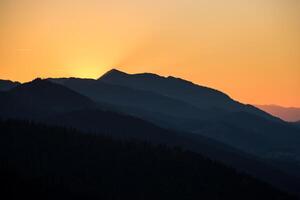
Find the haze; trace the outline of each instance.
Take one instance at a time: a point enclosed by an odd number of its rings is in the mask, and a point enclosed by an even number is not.
[[[67,77],[72,76],[97,78],[111,68],[115,67],[131,73],[144,72],[150,72],[181,77],[206,86],[214,87],[227,93],[236,99],[245,103],[260,104],[274,104],[299,107],[300,103],[300,20],[300,2],[296,0],[168,0],[161,1],[131,0],[124,1],[117,0],[1,0],[0,5],[0,79],[8,79],[22,81],[28,81],[36,77]]]

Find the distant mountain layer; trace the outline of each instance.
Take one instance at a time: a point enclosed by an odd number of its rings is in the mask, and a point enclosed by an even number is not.
[[[290,107],[283,107],[275,105],[257,105],[257,107],[265,111],[286,121],[293,122],[299,121],[300,119],[300,108]]]

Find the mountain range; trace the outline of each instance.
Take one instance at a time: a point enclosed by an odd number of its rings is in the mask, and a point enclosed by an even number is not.
[[[113,137],[125,139],[133,138],[157,144],[165,144],[173,146],[180,146],[189,150],[204,154],[213,160],[217,160],[239,169],[288,191],[297,193],[300,177],[300,129],[295,125],[286,122],[263,111],[251,105],[246,105],[234,100],[227,95],[217,90],[197,85],[188,81],[173,77],[164,77],[149,73],[139,74],[129,74],[113,69],[98,79],[60,78],[36,79],[31,82],[22,84],[6,81],[0,81],[0,117],[6,119],[24,119],[49,124],[75,128],[85,132],[96,133],[108,133]]]

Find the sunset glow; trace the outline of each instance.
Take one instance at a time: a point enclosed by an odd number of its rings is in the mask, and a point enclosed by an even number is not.
[[[131,0],[0,0],[0,79],[9,79],[23,82],[31,80],[37,77],[72,77],[97,78],[111,68],[117,68],[130,73],[151,72],[166,76],[170,75],[185,78],[201,85],[212,87],[225,92],[238,101],[254,104],[276,104],[284,106],[300,107],[300,1],[294,0],[168,0],[161,1]]]

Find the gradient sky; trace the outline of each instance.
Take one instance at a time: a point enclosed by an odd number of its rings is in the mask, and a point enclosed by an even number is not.
[[[97,78],[111,68],[117,68],[131,73],[144,72],[150,72],[181,77],[202,85],[209,86],[224,91],[234,98],[244,103],[261,104],[275,104],[300,107],[300,0],[294,0],[151,0],[0,0],[0,79],[9,79],[21,81],[28,81],[36,77],[67,77],[72,76]]]

